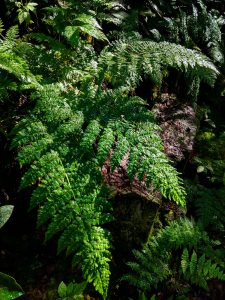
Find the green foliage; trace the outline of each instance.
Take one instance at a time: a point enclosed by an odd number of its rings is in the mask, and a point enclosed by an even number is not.
[[[144,6],[144,10],[140,13],[145,16],[146,22],[142,22],[142,26],[145,26],[148,35],[156,41],[168,41],[185,46],[185,47],[200,50],[212,59],[214,63],[222,64],[224,60],[223,49],[222,36],[224,21],[224,12],[222,8],[223,4],[218,1],[203,1],[199,0],[193,1],[181,1],[153,1],[146,1],[148,4]]]
[[[181,266],[183,275],[185,280],[190,281],[191,283],[203,288],[204,289],[208,289],[207,282],[207,280],[214,278],[220,279],[221,280],[225,280],[225,273],[219,268],[217,264],[212,262],[210,259],[206,259],[205,254],[201,255],[199,258],[194,250],[193,251],[190,258],[189,251],[185,248],[181,257]]]
[[[66,38],[69,43],[73,46],[77,46],[80,37],[86,37],[89,43],[93,42],[93,38],[99,40],[106,41],[107,43],[108,40],[101,27],[100,22],[104,21],[108,23],[120,24],[123,17],[117,9],[118,8],[123,10],[123,6],[119,2],[111,1],[92,1],[90,4],[90,1],[82,1],[82,4],[77,1],[66,1],[64,2],[59,2],[59,6],[50,6],[45,8],[46,14],[44,21],[47,25],[51,26],[57,33]],[[63,19],[65,24],[61,24]]]
[[[67,285],[63,282],[61,282],[58,288],[59,299],[63,300],[67,300],[74,299],[80,300],[84,299],[83,295],[84,289],[85,289],[87,284],[86,282],[78,283],[74,283],[72,282]]]
[[[140,81],[142,73],[143,74],[150,77],[152,81],[161,85],[163,70],[169,67],[172,67],[182,71],[193,78],[197,77],[201,80],[213,84],[218,73],[216,67],[210,62],[208,58],[204,56],[199,52],[182,47],[182,46],[166,42],[157,43],[150,41],[145,41],[141,40],[127,43],[125,40],[113,45],[113,51],[108,51],[104,50],[103,55],[101,55],[101,62],[107,64],[107,70],[112,78],[112,83],[115,87],[119,85],[133,87]]]
[[[188,247],[190,249],[197,246],[201,244],[208,243],[209,239],[207,233],[205,232],[198,226],[192,221],[186,218],[183,219],[175,221],[173,221],[162,230],[157,233],[156,240],[158,244],[159,242],[160,248],[166,247],[164,248],[169,249],[180,249],[184,247]]]
[[[21,286],[17,283],[15,279],[7,274],[0,272],[0,299],[9,300],[17,299],[18,298],[24,294],[24,292]],[[14,206],[10,205],[5,205],[0,207],[0,229],[4,226],[11,216],[14,208]]]
[[[17,299],[18,298],[24,294],[24,292],[21,286],[17,283],[15,279],[7,274],[0,272],[0,299],[9,300]],[[5,205],[0,207],[0,230],[8,220],[10,217],[13,211],[14,206],[10,205]]]
[[[18,26],[13,26],[6,32],[5,37],[4,36],[2,40],[1,38],[1,50],[4,51],[11,50],[12,52],[14,45],[15,47],[19,34]],[[2,27],[3,29],[3,24]]]
[[[19,291],[11,291],[7,289],[9,288],[4,287],[0,287],[0,298],[6,300],[11,300],[18,299],[21,295],[22,297],[23,293]]]
[[[1,206],[0,209],[0,230],[3,227],[8,220],[12,214],[14,207],[15,206],[9,205],[3,205],[5,206]]]
[[[132,270],[132,273],[124,275],[122,279],[127,281],[131,284],[137,287],[139,290],[144,291],[151,289],[151,287],[156,287],[161,282],[165,280],[169,277],[171,273],[169,265],[169,253],[163,251],[164,253],[161,252],[160,257],[154,249],[146,248],[142,252],[133,250],[133,254],[135,255],[136,262],[129,262],[128,265]]]
[[[194,162],[198,165],[198,173],[203,173],[208,176],[211,182],[219,183],[219,184],[223,183],[223,178],[225,171],[225,157],[224,153],[225,139],[224,130],[216,135],[210,128],[206,131],[199,132],[199,133],[196,139],[196,144],[199,149],[199,155],[195,158]],[[216,126],[211,119],[207,118],[206,120],[209,125],[213,128]]]
[[[1,33],[0,42],[0,67],[1,71],[0,76],[1,85],[0,92],[0,98],[4,98],[7,94],[7,90],[15,91],[19,88],[21,89],[38,88],[40,87],[36,77],[30,72],[28,62],[24,58],[20,56],[20,54],[17,50],[17,45],[20,43],[18,37],[19,33],[18,26],[13,26],[9,28],[4,37],[3,37]],[[18,88],[18,83],[20,84]]]
[[[225,217],[224,213],[225,205],[225,192],[224,188],[217,189],[213,188],[209,189],[199,184],[194,185],[189,181],[187,191],[188,191],[188,195],[191,201],[193,201],[194,205],[196,209],[196,214],[200,223],[201,223],[204,228],[208,227],[210,225],[214,227],[212,228],[219,229],[220,231],[224,231],[224,223]]]
[[[96,288],[101,294],[106,294],[109,277],[109,260],[110,256],[109,247],[109,234],[99,226],[106,222],[110,221],[111,217],[108,213],[107,203],[103,197],[105,193],[102,187],[96,186],[95,175],[91,178],[89,174],[85,175],[87,168],[91,167],[91,162],[85,166],[72,163],[65,168],[57,152],[51,152],[42,156],[38,163],[34,163],[31,168],[25,175],[21,183],[21,187],[34,183],[38,180],[42,182],[34,192],[31,199],[31,208],[41,204],[38,216],[38,227],[50,219],[51,221],[46,232],[46,240],[51,239],[57,232],[62,232],[58,245],[58,253],[65,249],[68,254],[76,252],[73,260],[74,265],[81,262],[84,276],[88,282],[93,282]]]
[[[157,128],[155,124],[151,122],[151,114],[148,122],[144,122],[132,123],[125,120],[125,118],[121,120],[110,120],[101,137],[100,137],[97,157],[102,164],[105,161],[111,149],[113,148],[112,158],[110,163],[112,170],[119,165],[125,155],[129,153],[128,158],[128,166],[127,171],[132,182],[136,175],[141,182],[145,178],[147,186],[153,183],[155,188],[160,190],[163,195],[173,200],[182,205],[186,204],[184,199],[185,191],[181,186],[181,182],[177,176],[178,174],[173,167],[169,165],[166,157],[162,150],[163,149],[161,140],[155,130]],[[94,141],[92,139],[95,134],[96,127],[94,127],[91,136],[90,133],[90,126],[86,136],[86,132],[84,133],[85,145],[92,145]],[[88,136],[90,137],[88,144],[87,141]],[[145,135],[147,131],[149,135]],[[88,150],[91,147],[87,147]]]
[[[113,219],[110,201],[111,197],[110,191],[105,184],[101,172],[103,165],[107,160],[112,173],[123,162],[131,184],[135,180],[160,192],[163,197],[174,201],[179,205],[185,206],[185,189],[177,171],[166,156],[160,136],[160,128],[157,124],[147,102],[135,95],[136,88],[145,78],[149,78],[154,84],[161,85],[170,68],[175,69],[187,77],[187,86],[197,95],[201,80],[213,86],[219,72],[210,59],[199,52],[167,41],[156,42],[142,38],[140,33],[136,32],[139,12],[132,12],[131,17],[125,11],[130,5],[123,5],[119,2],[98,0],[94,1],[58,1],[57,5],[42,4],[44,17],[40,22],[46,31],[30,32],[19,40],[17,27],[11,27],[0,41],[0,54],[1,82],[19,93],[25,90],[30,106],[29,111],[17,123],[12,132],[13,138],[11,145],[12,149],[18,149],[18,161],[23,168],[24,174],[21,180],[20,189],[33,187],[29,209],[38,208],[37,226],[46,225],[45,241],[55,236],[58,238],[58,253],[65,251],[67,255],[72,256],[73,266],[80,264],[85,282],[92,283],[97,291],[106,299],[110,276],[110,268],[112,241],[111,235],[106,228]],[[200,245],[210,245],[209,236],[193,222],[187,219],[182,219],[171,223],[150,240],[142,251],[134,251],[137,262],[129,264],[136,275],[126,275],[125,278],[144,291],[159,284],[174,275],[173,251],[188,248],[191,252],[194,248],[202,263]],[[30,2],[25,5],[19,2],[19,22],[30,24],[30,12],[35,12],[36,3]],[[74,297],[78,284],[67,285],[61,284],[59,290],[60,298]],[[104,29],[109,25],[125,29],[113,43],[110,39],[114,33]],[[186,16],[182,14],[182,29],[186,26]],[[125,33],[128,27],[132,28],[130,35]],[[127,20],[134,18],[133,23],[125,24]],[[160,15],[160,9],[155,9],[155,14]],[[157,6],[151,5],[152,10]]]
[[[192,14],[188,14],[182,11],[177,19],[172,19],[170,18],[166,19],[167,25],[169,25],[169,35],[171,40],[184,45],[191,48],[200,47],[198,48],[203,48],[203,53],[205,46],[207,50],[206,53],[215,62],[222,63],[224,59],[222,48],[221,39],[222,41],[221,22],[222,16],[220,16],[219,11],[215,10],[207,11],[207,7],[203,3],[202,1],[198,1],[198,6],[192,5]]]
[[[0,29],[1,39],[2,37],[2,33],[4,30],[4,26],[2,20],[0,18]]]
[[[138,4],[139,10],[137,13],[138,24],[144,29],[144,36],[158,42],[172,42],[190,49],[193,49],[199,53],[203,53],[214,63],[223,70],[224,66],[224,45],[222,36],[224,23],[224,7],[222,1],[202,1],[198,0],[194,1],[181,1],[146,1]],[[186,73],[187,87],[185,90],[186,97],[196,103],[199,94],[200,82],[198,75],[194,76],[190,76]],[[137,25],[135,30],[138,30]]]
[[[131,181],[137,176],[140,181],[145,178],[147,185],[153,184],[155,189],[159,189],[164,196],[174,200],[180,205],[185,205],[185,193],[177,172],[170,164],[163,151],[162,143],[158,133],[159,128],[155,123],[153,116],[144,106],[145,102],[139,98],[127,96],[123,89],[110,90],[106,91],[96,86],[89,80],[89,91],[86,85],[81,85],[79,94],[67,91],[58,84],[51,85],[47,84],[31,96],[36,103],[35,107],[28,117],[19,122],[13,131],[14,137],[11,147],[21,147],[17,158],[21,164],[31,164],[30,168],[23,176],[20,187],[24,188],[30,185],[37,185],[31,199],[31,208],[39,206],[38,227],[48,221],[48,228],[46,234],[46,241],[58,233],[62,233],[59,239],[59,252],[65,249],[69,253],[75,253],[74,264],[78,262],[82,264],[83,273],[86,280],[94,283],[95,289],[105,296],[109,280],[110,242],[108,232],[100,227],[111,220],[108,200],[110,196],[103,185],[99,170],[112,149],[112,169],[116,168],[127,153],[128,155],[128,171]],[[106,61],[104,67],[101,59],[101,65],[106,70],[111,61]],[[89,101],[89,105],[84,105],[84,97]],[[84,123],[88,124],[83,134]],[[98,74],[102,73],[101,67]],[[86,75],[81,74],[81,78]]]
[[[16,299],[22,295],[24,294],[24,292],[20,285],[18,284],[14,278],[4,273],[1,273],[0,271],[0,299],[10,300],[15,299]]]
[[[18,19],[20,24],[23,24],[21,23],[25,22],[27,26],[28,25],[32,23],[33,23],[33,20],[32,22],[30,13],[32,12],[35,13],[36,11],[36,6],[39,5],[35,2],[29,2],[25,4],[23,4],[22,0],[21,2],[17,1],[19,2],[15,2],[15,5],[19,8],[17,9],[18,15]]]
[[[132,269],[132,273],[123,276],[123,280],[127,280],[133,285],[145,293],[154,288],[157,288],[160,282],[165,283],[169,281],[169,278],[173,278],[177,282],[194,284],[204,289],[208,289],[207,280],[213,278],[217,278],[221,280],[225,280],[224,265],[222,270],[218,264],[211,261],[216,259],[216,251],[211,247],[212,243],[206,232],[202,230],[200,226],[196,225],[194,222],[185,218],[171,222],[168,226],[158,231],[157,235],[151,238],[141,251],[134,250],[135,262],[129,262],[128,266]],[[178,263],[181,267],[183,277],[182,279],[178,276],[176,268]],[[211,248],[210,259],[206,258],[209,253],[208,248]],[[183,252],[181,256],[177,255],[181,251]],[[193,251],[190,258],[189,251]]]

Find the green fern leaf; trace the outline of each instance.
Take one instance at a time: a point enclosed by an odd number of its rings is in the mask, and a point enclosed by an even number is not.
[[[86,152],[94,151],[93,150],[93,145],[97,138],[101,130],[101,127],[98,121],[94,120],[92,121],[91,121],[86,129],[83,137],[80,144],[82,150]]]
[[[50,135],[48,138],[47,136],[36,142],[34,142],[30,145],[28,145],[22,149],[20,151],[18,155],[18,161],[22,164],[29,164],[38,159],[42,156],[43,152],[46,151],[53,142],[53,140]]]
[[[109,127],[107,127],[104,131],[100,139],[98,146],[97,157],[99,161],[101,164],[106,160],[107,156],[108,155],[111,148],[115,140],[115,138],[113,130]]]
[[[189,269],[190,267],[190,273],[193,274],[195,273],[197,266],[197,255],[195,251],[194,250],[191,256],[190,263]]]
[[[116,144],[116,149],[114,151],[112,155],[112,157],[110,161],[110,165],[113,171],[118,165],[119,165],[125,155],[128,153],[129,149],[129,144],[128,140],[124,137],[122,137],[118,142],[117,146]]]
[[[86,257],[81,261],[83,261],[82,265],[82,269],[85,277],[88,282],[93,282],[96,290],[106,298],[109,280],[110,275],[109,264],[111,254],[110,254],[109,250],[110,246],[107,238],[103,229],[99,227],[93,227],[90,236],[85,236],[84,244],[82,248],[82,252],[78,252],[77,257],[82,256],[83,258],[84,252]]]
[[[189,254],[187,249],[185,248],[182,255],[181,260],[181,265],[183,274],[185,274],[187,269],[189,265]]]
[[[27,172],[26,172],[21,181],[20,188],[21,189],[33,184],[38,180],[41,180],[44,176],[45,178],[46,174],[51,173],[49,174],[56,172],[56,171],[60,173],[61,165],[60,165],[58,153],[54,151],[52,151],[40,157],[39,161],[35,162]]]

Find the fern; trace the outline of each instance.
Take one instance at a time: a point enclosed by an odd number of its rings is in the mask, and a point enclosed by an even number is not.
[[[27,65],[25,61],[19,57],[14,54],[10,53],[1,52],[1,48],[0,51],[0,62],[1,60],[0,67],[1,69],[7,71],[7,72],[12,74],[20,80],[20,81],[31,85],[31,83],[34,87],[38,86],[37,80],[29,70]]]
[[[159,136],[154,132],[155,128],[155,124],[129,123],[125,120],[117,121],[112,119],[108,124],[101,137],[99,142],[97,159],[98,158],[101,165],[104,162],[109,154],[111,148],[114,148],[111,166],[113,170],[117,167],[122,160],[125,154],[129,153],[127,172],[132,182],[136,175],[141,182],[146,177],[146,184],[150,185],[152,182],[156,189],[160,189],[161,193],[166,197],[172,199],[183,206],[185,202],[185,192],[181,185],[181,181],[177,177],[178,174],[173,167],[168,164],[168,160],[163,152],[163,148]],[[87,150],[90,149],[90,145],[94,143],[93,138],[96,134],[95,129],[99,134],[99,127],[88,127],[87,132],[85,132],[81,145],[87,145]],[[148,136],[146,136],[146,132],[148,132]]]
[[[85,134],[82,139],[80,145],[82,150],[85,151],[89,151],[93,150],[93,145],[101,130],[101,127],[98,121],[97,120],[93,120],[93,121],[89,123],[88,127],[86,129]]]
[[[181,2],[179,5],[179,1],[172,1],[172,3],[168,3],[167,7],[165,7],[164,3],[159,2],[159,7],[162,7],[162,11],[159,15],[155,13],[154,8],[151,15],[146,11],[147,21],[143,22],[142,26],[145,27],[149,37],[158,42],[167,41],[178,44],[190,49],[198,50],[199,54],[203,53],[214,63],[220,68],[224,62],[223,45],[222,40],[223,24],[221,21],[225,17],[219,12],[220,10],[218,4],[216,9],[212,9],[213,4],[203,1]],[[196,73],[194,76],[186,73],[187,83],[186,97],[196,102],[199,91],[199,84],[201,79]]]
[[[4,51],[11,50],[11,52],[14,46],[15,46],[19,36],[19,30],[17,25],[9,28],[5,35],[4,39],[2,41],[1,46],[1,50]]]
[[[178,69],[192,77],[196,76],[202,80],[208,82],[209,84],[213,84],[218,73],[217,69],[209,60],[209,59],[198,52],[193,50],[187,49],[179,45],[166,42],[157,43],[150,41],[137,41],[129,44],[122,41],[114,45],[113,51],[104,51],[101,56],[100,63],[108,65],[107,69],[112,78],[112,82],[114,86],[121,86],[119,85],[130,87],[137,85],[141,78],[142,72],[156,82],[160,83],[162,79],[160,73],[161,75],[163,69],[170,67]]]
[[[207,48],[206,54],[216,63],[222,63],[224,59],[221,42],[222,32],[221,30],[220,19],[216,10],[207,11],[206,5],[202,1],[198,1],[198,6],[192,5],[192,14],[186,14],[182,10],[179,17],[174,19],[168,18],[165,19],[168,26],[169,32],[169,37],[170,41],[192,48],[203,48],[202,45],[203,45]]]
[[[13,130],[11,134],[16,135],[13,140],[11,144],[12,149],[13,148],[23,146],[39,140],[40,139],[44,137],[48,134],[46,126],[34,116],[31,115],[29,118],[25,118],[22,120],[20,122]]]
[[[203,254],[198,258],[198,253],[204,252],[211,244],[211,242],[206,232],[205,232],[193,222],[186,218],[180,220],[174,221],[164,228],[159,230],[156,236],[150,238],[148,242],[141,251],[134,250],[135,262],[129,262],[128,265],[131,268],[132,272],[122,277],[122,279],[128,281],[139,289],[145,293],[153,288],[155,288],[162,282],[168,281],[170,276],[171,277],[178,281],[180,280],[176,273],[176,265],[180,264],[182,273],[185,281],[203,288],[207,290],[207,280],[213,278],[217,278],[221,280],[225,280],[225,275],[217,263],[214,263]],[[216,252],[213,248],[211,248],[213,260],[215,260]],[[178,253],[179,248],[183,250],[180,260]],[[192,251],[191,257],[189,257],[189,251]]]
[[[161,231],[157,234],[157,242],[161,244],[161,247],[165,247],[171,249],[178,249],[184,247],[192,248],[205,243],[209,243],[209,238],[206,232],[202,231],[200,227],[198,226],[192,221],[186,218],[172,222]]]
[[[113,131],[110,127],[109,127],[104,130],[104,131],[99,142],[98,148],[98,152],[97,156],[100,163],[103,164],[106,159],[113,144],[115,140],[115,137]]]
[[[59,243],[59,251],[66,250],[68,254],[75,254],[74,263],[80,263],[86,280],[93,283],[97,291],[106,296],[109,281],[110,235],[100,227],[111,220],[110,207],[108,200],[110,194],[104,187],[99,169],[109,153],[111,148],[115,148],[113,157],[115,168],[123,157],[129,146],[129,151],[133,156],[137,148],[141,150],[136,160],[129,160],[129,164],[136,165],[134,174],[129,173],[133,179],[137,175],[142,179],[144,174],[150,174],[152,167],[160,169],[154,171],[155,177],[147,178],[148,183],[154,182],[156,188],[164,188],[163,192],[179,203],[184,204],[184,192],[178,179],[175,169],[170,166],[163,151],[161,141],[157,133],[158,128],[153,121],[152,114],[140,106],[139,111],[145,122],[137,121],[142,118],[134,113],[133,103],[139,104],[141,100],[121,96],[116,92],[118,102],[115,106],[120,107],[121,100],[126,100],[124,113],[129,121],[123,118],[116,121],[115,116],[124,110],[110,111],[115,118],[111,120],[110,113],[105,120],[106,114],[98,114],[99,118],[92,119],[83,134],[84,120],[89,120],[89,109],[94,117],[92,108],[82,107],[83,97],[64,97],[60,89],[52,85],[47,85],[32,95],[36,105],[30,117],[20,122],[14,129],[15,138],[12,143],[12,147],[20,147],[18,158],[21,164],[32,164],[22,178],[20,188],[37,185],[31,197],[31,208],[39,207],[38,220],[38,227],[47,222],[46,241],[56,234],[60,234]],[[104,113],[111,108],[108,104],[108,94],[103,93],[100,98],[96,98],[95,100],[106,104],[98,106]],[[138,173],[137,163],[142,163],[142,159],[147,162]],[[125,149],[120,149],[120,139],[127,140]],[[84,110],[74,112],[74,107]],[[98,240],[102,240],[102,246],[98,245]],[[111,134],[109,143],[107,131]],[[160,175],[163,171],[167,178]],[[164,186],[167,179],[167,191]],[[155,161],[159,156],[160,162]],[[119,143],[116,148],[116,139]],[[137,122],[132,123],[132,118]],[[145,138],[148,131],[149,137]],[[129,111],[133,111],[131,116]]]
[[[14,130],[15,137],[12,143],[12,147],[20,147],[18,158],[21,164],[31,164],[30,168],[23,176],[20,187],[24,188],[31,185],[37,185],[31,199],[31,208],[39,206],[38,227],[47,222],[49,224],[46,234],[46,241],[56,234],[62,235],[59,239],[59,251],[65,250],[69,253],[79,258],[85,279],[95,285],[97,291],[106,296],[109,277],[110,238],[106,231],[100,227],[111,220],[111,215],[107,212],[109,208],[108,199],[110,195],[102,183],[101,175],[99,171],[107,157],[112,153],[111,166],[113,170],[119,165],[125,155],[128,155],[127,171],[131,181],[137,177],[140,181],[145,180],[147,185],[153,184],[154,188],[161,191],[162,195],[171,199],[182,205],[185,205],[185,192],[176,170],[170,164],[163,151],[162,143],[159,134],[159,128],[155,123],[152,113],[146,109],[144,101],[137,97],[131,97],[127,95],[127,88],[123,88],[123,80],[119,89],[107,90],[102,89],[101,82],[97,87],[94,77],[100,80],[100,74],[106,75],[110,70],[111,60],[104,61],[101,55],[97,69],[90,67],[93,77],[86,77],[86,73],[78,69],[83,64],[78,64],[77,70],[79,77],[76,81],[80,89],[78,93],[71,91],[62,82],[51,84],[46,83],[32,95],[32,101],[35,101],[35,106],[30,117],[20,122]],[[206,71],[204,76],[216,74],[216,70],[210,63],[203,66],[196,61],[196,67]],[[158,45],[149,43],[143,44],[147,49],[152,45],[159,50]],[[97,248],[97,239],[104,241],[101,247]],[[187,52],[193,59],[195,53]],[[72,70],[76,66],[68,68],[68,73]],[[113,80],[115,80],[115,75],[111,73]],[[192,61],[193,71],[195,69]]]
[[[82,267],[84,275],[88,282],[93,282],[96,289],[98,291],[102,294],[105,299],[107,295],[107,292],[110,276],[109,264],[111,255],[109,250],[110,246],[107,235],[103,229],[95,226],[93,227],[88,236],[85,237],[82,249],[78,252],[76,256],[81,256],[82,260]],[[83,257],[83,253],[87,254],[86,258]]]
[[[2,20],[0,18],[0,34],[2,38],[2,33],[4,30],[4,26]]]
[[[181,257],[181,263],[182,271],[184,278],[185,279],[191,282],[191,283],[201,287],[204,289],[208,290],[207,280],[214,278],[220,279],[221,280],[225,280],[225,273],[219,268],[217,264],[212,262],[210,259],[206,259],[205,254],[201,255],[198,259],[196,252],[194,251],[192,252],[191,257],[189,257],[189,253],[187,249],[184,249],[183,253]]]
[[[132,41],[120,41],[104,47],[108,37],[103,34],[100,22],[113,12],[113,3],[106,1],[78,2],[73,0],[61,2],[57,6],[45,8],[44,22],[48,25],[49,36],[38,33],[29,35],[25,38],[33,42],[32,46],[25,43],[17,47],[18,53],[2,52],[2,56],[7,55],[9,63],[5,57],[5,72],[12,74],[21,80],[33,82],[39,72],[43,75],[39,84],[33,85],[32,93],[29,98],[33,106],[27,117],[19,121],[13,132],[12,148],[19,148],[18,159],[21,165],[27,165],[19,188],[33,187],[30,205],[30,209],[38,208],[38,227],[46,223],[47,228],[45,237],[46,241],[58,235],[58,253],[64,251],[73,257],[73,265],[80,264],[83,272],[84,279],[94,285],[96,290],[106,298],[110,278],[111,236],[105,228],[107,223],[113,221],[110,202],[111,195],[102,178],[101,168],[108,159],[112,173],[126,159],[125,168],[131,182],[137,180],[144,182],[147,187],[151,185],[165,197],[173,200],[180,205],[185,205],[185,189],[177,171],[170,163],[165,154],[160,136],[160,129],[143,99],[131,96],[131,92],[135,89],[144,76],[150,77],[154,82],[161,83],[166,69],[175,68],[194,79],[198,78],[212,85],[218,73],[216,67],[204,56],[199,53],[174,44],[164,42],[160,43],[140,40],[140,36]],[[192,249],[202,243],[208,244],[208,236],[192,222],[186,219],[173,223],[153,239],[141,254],[135,252],[143,269],[150,257],[154,263],[143,272],[141,289],[147,284],[155,286],[170,276],[171,251],[185,247]],[[94,47],[104,50],[96,51],[93,46],[93,39],[101,40]],[[29,63],[30,69],[21,56],[21,51]],[[137,272],[140,268],[134,264],[133,269]],[[112,5],[108,11],[106,5]]]
[[[66,248],[69,253],[76,251],[74,262],[82,264],[83,274],[87,281],[93,283],[97,291],[104,295],[106,294],[110,274],[109,270],[110,246],[108,238],[109,234],[99,226],[111,220],[111,216],[107,214],[108,206],[102,198],[104,194],[104,189],[96,185],[96,181],[92,180],[89,175],[84,176],[84,168],[82,165],[72,164],[65,168],[57,152],[52,152],[47,155],[41,157],[38,162],[33,164],[31,168],[24,176],[21,183],[21,188],[39,181],[39,186],[34,192],[31,199],[31,208],[41,205],[38,216],[38,227],[50,220],[46,234],[46,241],[54,236],[56,233],[61,232],[61,237],[59,240],[59,252]],[[70,237],[77,236],[71,240],[66,238],[69,232]]]
[[[148,250],[144,250],[141,252],[137,251],[133,251],[137,262],[129,262],[128,265],[134,273],[127,274],[122,277],[122,280],[125,280],[139,289],[143,291],[149,290],[154,287],[156,288],[159,283],[167,279],[171,275],[171,271],[169,265],[169,261],[170,255],[164,251],[162,255],[162,252],[159,258],[156,252],[149,252]]]
[[[24,83],[23,87],[36,88],[40,88],[40,86],[36,78],[29,69],[29,65],[28,64],[23,58],[19,56],[15,50],[15,47],[17,43],[18,39],[18,26],[13,26],[6,32],[5,37],[1,40],[0,41],[0,69],[5,71],[10,74],[11,74],[21,81],[23,83]]]

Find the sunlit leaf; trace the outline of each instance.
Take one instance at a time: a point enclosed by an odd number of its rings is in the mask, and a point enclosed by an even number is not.
[[[11,215],[13,211],[14,206],[10,205],[5,205],[1,207],[0,208],[0,228],[2,228],[6,222],[7,222]]]

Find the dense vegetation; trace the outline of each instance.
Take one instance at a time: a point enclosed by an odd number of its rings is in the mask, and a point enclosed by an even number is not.
[[[42,295],[43,299],[163,299],[224,299],[225,263],[225,118],[225,72],[224,49],[225,8],[224,1],[199,0],[141,1],[76,0],[14,1],[6,0],[1,3],[0,42],[0,96],[1,178],[1,205],[13,204],[17,210],[17,198],[25,197],[22,207],[23,218],[37,219],[37,229],[32,229],[32,235],[45,233],[45,242],[57,241],[57,247],[51,255],[58,255],[60,264],[65,264],[68,256],[73,268],[62,272],[60,281],[70,280],[67,284],[56,282],[53,293]],[[10,290],[5,275],[0,275],[0,296]],[[13,189],[14,197],[8,196]],[[11,273],[8,269],[0,271]]]

